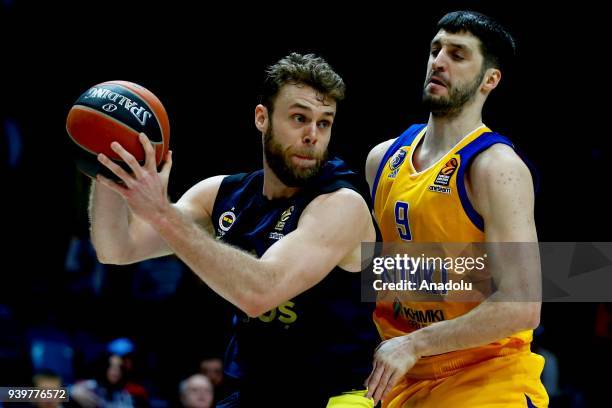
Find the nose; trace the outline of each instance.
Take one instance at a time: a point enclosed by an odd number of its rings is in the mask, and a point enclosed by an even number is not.
[[[432,65],[432,70],[435,72],[445,71],[447,64],[447,57],[446,53],[444,49],[443,49],[439,51],[439,53],[433,58]]]
[[[304,127],[304,134],[302,139],[304,144],[310,144],[315,145],[318,139],[318,129],[316,121],[312,121],[309,125]]]

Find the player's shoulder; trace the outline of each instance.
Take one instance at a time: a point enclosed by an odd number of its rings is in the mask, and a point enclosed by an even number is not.
[[[372,160],[376,160],[379,162],[387,151],[391,146],[398,138],[394,138],[382,142],[373,147],[368,154],[368,161]]]
[[[397,139],[398,138],[393,138],[380,143],[371,149],[367,157],[366,162],[365,171],[367,180],[371,187],[381,162],[385,154]]]
[[[202,180],[186,191],[176,204],[177,207],[187,210],[200,213],[200,212],[211,213],[218,193],[221,185],[228,175],[217,175]]]
[[[223,175],[217,175],[202,180],[197,183],[188,190],[185,194],[185,196],[189,196],[193,198],[202,196],[207,194],[213,191],[217,191],[225,179],[231,176]]]
[[[347,219],[365,216],[369,217],[370,211],[364,197],[358,192],[349,188],[341,188],[332,192],[319,195],[310,202],[305,210],[305,214],[326,218],[330,217],[335,218]]]
[[[504,144],[495,144],[490,147],[476,156],[473,161],[468,172],[469,182],[473,189],[477,191],[509,195],[516,194],[519,189],[527,191],[533,189],[533,178],[528,166],[512,147]]]
[[[319,205],[332,206],[337,205],[350,206],[363,204],[367,207],[366,201],[362,195],[358,192],[350,188],[343,187],[337,190],[317,196],[310,204]]]
[[[528,167],[523,160],[512,147],[498,142],[482,152],[475,157],[470,167],[471,173],[476,173],[481,174],[484,176],[493,174],[499,172],[508,171],[525,172],[529,173]]]
[[[184,196],[191,199],[208,198],[212,195],[216,196],[219,193],[226,194],[230,194],[236,189],[244,189],[244,185],[249,185],[252,190],[258,188],[262,181],[263,177],[263,171],[255,171],[257,172],[245,173],[241,173],[229,175],[219,175],[206,178],[197,183],[186,192]]]
[[[341,188],[336,191],[319,195],[311,201],[302,213],[299,220],[299,227],[311,230],[317,234],[321,234],[322,229],[329,231],[335,231],[336,238],[349,241],[358,240],[374,240],[373,223],[370,210],[363,196],[356,191],[349,188]]]
[[[467,181],[469,198],[477,212],[483,217],[486,231],[489,224],[498,225],[506,223],[517,217],[533,217],[533,206],[535,195],[532,175],[528,166],[511,146],[503,144],[495,144],[475,157],[469,169]]]

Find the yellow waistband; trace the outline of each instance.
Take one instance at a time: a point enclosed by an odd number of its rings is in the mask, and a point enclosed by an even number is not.
[[[521,353],[530,352],[530,343],[526,343],[519,339],[509,339],[511,340],[503,344],[495,343],[476,348],[456,351],[432,356],[422,357],[406,375],[406,377],[416,379],[435,379],[450,376],[465,368],[493,358],[501,357]]]

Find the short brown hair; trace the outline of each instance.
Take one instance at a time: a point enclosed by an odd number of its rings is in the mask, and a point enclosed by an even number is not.
[[[289,84],[302,84],[310,86],[316,90],[338,102],[344,99],[345,89],[345,85],[343,80],[331,67],[324,59],[313,54],[302,55],[297,53],[291,53],[266,69],[266,78],[263,85],[261,95],[261,103],[272,113],[274,100],[282,86]]]

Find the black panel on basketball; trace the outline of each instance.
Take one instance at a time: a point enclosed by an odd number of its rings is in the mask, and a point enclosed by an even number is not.
[[[144,132],[153,143],[162,143],[163,141],[161,128],[152,111],[144,101],[137,95],[128,89],[118,84],[103,84],[91,88],[80,96],[74,105],[82,105],[96,110],[113,118],[135,130],[137,132]]]

